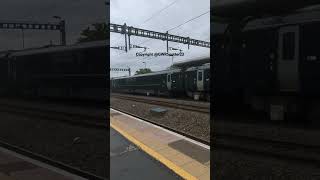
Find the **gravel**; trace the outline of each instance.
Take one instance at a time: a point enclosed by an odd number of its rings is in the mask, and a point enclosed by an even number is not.
[[[133,101],[120,99],[114,97],[110,97],[110,103],[111,107],[117,109],[125,111],[159,124],[164,125],[182,132],[187,133],[198,138],[200,138],[210,143],[210,114],[193,112],[177,109],[165,107],[162,107],[168,110],[165,114],[161,116],[157,116],[150,113],[151,108],[161,107],[161,106],[152,105]]]
[[[307,145],[320,146],[320,141],[318,140],[320,136],[320,132],[318,129],[314,129],[299,127],[293,127],[288,125],[280,124],[256,123],[241,122],[233,121],[228,121],[218,120],[214,122],[214,132],[218,134],[229,134],[234,135],[245,136],[270,140],[279,141],[294,143]]]
[[[320,167],[304,162],[293,161],[285,159],[281,159],[268,157],[261,154],[255,154],[248,152],[236,152],[235,150],[214,148],[213,151],[213,168],[216,173],[212,174],[213,179],[226,179],[230,180],[237,179],[245,179],[247,180],[252,179],[267,180],[271,179],[288,180],[311,180],[320,179]],[[264,139],[302,144],[307,145],[320,146],[319,138],[320,134],[319,130],[315,128],[306,128],[301,124],[272,123],[265,121],[263,117],[259,118],[259,116],[252,118],[254,116],[246,116],[235,113],[231,115],[230,114],[216,118],[213,123],[214,133],[222,135],[225,134],[239,136],[245,136]],[[303,148],[301,147],[291,147],[291,149],[283,149],[283,151],[293,151]],[[252,146],[254,147],[259,145],[255,144],[251,144],[247,143],[242,143],[242,146],[248,147]],[[313,156],[304,149],[301,153],[306,153],[301,156]],[[285,147],[275,145],[271,148],[283,148]],[[271,151],[267,146],[263,149],[268,152]],[[242,120],[247,118],[252,120]],[[217,140],[222,141],[222,139],[218,139]]]
[[[47,157],[74,167],[84,170],[102,177],[107,177],[108,160],[107,157],[109,150],[108,144],[109,141],[108,136],[109,132],[106,130],[99,130],[68,125],[60,122],[50,121],[39,119],[24,117],[3,112],[0,112],[1,121],[0,122],[0,140],[36,153],[43,155]]]
[[[213,149],[213,159],[212,166],[214,174],[213,172],[210,178],[220,180],[220,179],[237,180],[253,180],[257,179],[262,180],[318,180],[320,177],[320,168],[309,164],[302,164],[293,162],[283,161],[275,158],[256,156],[249,154],[238,152],[234,152],[226,150],[221,150]]]
[[[184,105],[194,105],[203,107],[207,107],[210,108],[210,102],[201,101],[197,101],[188,99],[176,98],[167,98],[152,96],[136,95],[126,94],[112,93],[110,94],[111,98],[113,96],[130,97],[138,97],[142,99],[145,99],[157,101],[157,100],[162,101],[164,100],[168,102],[174,103],[178,103]]]

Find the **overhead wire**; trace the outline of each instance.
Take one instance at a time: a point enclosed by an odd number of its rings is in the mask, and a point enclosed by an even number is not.
[[[185,22],[175,27],[168,30],[166,31],[170,31],[179,27],[194,20],[210,12],[210,10],[197,16],[193,18],[192,18]]]
[[[179,25],[174,27],[174,28],[169,29],[168,31],[173,30],[179,28],[183,25],[188,23],[206,14],[210,12],[210,10],[197,16],[190,19],[183,23]],[[144,41],[138,45],[141,45],[154,39],[149,39],[145,41]],[[183,49],[180,45],[176,46],[173,48]],[[177,35],[187,32],[182,30],[182,32],[179,32]],[[154,59],[156,57],[149,57],[151,58],[147,59],[148,60]],[[191,32],[187,33],[190,34],[190,33]],[[187,36],[186,34],[185,36]],[[144,59],[146,59],[145,57]]]
[[[179,25],[169,29],[166,31],[170,31],[180,27],[183,25],[188,23],[198,18],[199,18],[204,15],[210,12],[210,10],[206,12],[199,15],[188,20],[181,24],[179,24]],[[156,13],[154,14],[158,14],[160,13],[164,10],[168,8],[178,1],[179,0],[177,0],[168,5],[167,6]],[[139,46],[148,42],[152,40],[155,40],[153,39],[150,39],[146,40],[138,44]],[[152,15],[151,17],[147,19],[144,23],[152,19],[155,15]],[[120,55],[123,54],[122,52]],[[119,40],[121,38],[120,36]]]
[[[188,20],[172,28],[168,29],[168,31],[171,31],[175,29],[179,28],[184,25],[199,18],[204,15],[209,13],[210,11],[210,10],[208,11],[203,13]],[[164,10],[168,8],[177,2],[179,0],[176,0],[160,10],[152,15],[151,16],[150,18],[146,19],[143,23],[143,24],[149,21],[157,15],[164,11]],[[152,40],[155,40],[153,39],[148,39],[138,44],[139,46],[148,42]],[[156,58],[153,56],[148,59],[147,58],[147,57],[142,59],[143,61],[147,61]],[[139,64],[142,62],[134,62],[134,65],[133,63],[132,67],[136,67],[141,66],[136,64],[139,63]],[[123,53],[118,54],[121,55],[127,52],[123,52]],[[120,38],[122,37],[118,38],[118,41]],[[179,49],[181,49],[180,47],[179,45]]]
[[[144,24],[149,21],[153,18],[155,17],[162,12],[173,5],[178,1],[180,0],[176,0],[166,6],[155,13],[153,14],[143,22],[141,23]],[[121,37],[116,40],[117,41],[116,44],[118,44],[119,40]],[[150,39],[147,41],[151,40],[153,39]],[[144,41],[142,44],[145,43]]]
[[[160,13],[174,4],[178,1],[180,0],[175,0],[175,1],[171,3],[165,7],[154,14],[149,18],[144,21],[143,24],[144,24],[149,21],[157,15],[160,14]],[[142,42],[137,45],[141,45],[152,40],[155,40],[153,39],[149,39],[147,40]]]
[[[183,25],[188,23],[204,15],[209,13],[210,11],[210,10],[206,12],[199,15],[188,20],[181,24],[179,24],[179,25],[169,29],[166,31],[170,31],[180,27]],[[148,40],[143,42],[138,45],[140,45],[152,40],[154,39],[150,39]]]
[[[178,1],[180,0],[175,0],[175,1],[171,3],[162,9],[155,13],[149,18],[144,21],[143,24],[149,21],[157,15],[160,14],[160,13],[174,4]]]

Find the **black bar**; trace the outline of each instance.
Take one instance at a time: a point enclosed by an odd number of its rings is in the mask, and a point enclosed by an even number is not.
[[[169,41],[168,36],[169,38],[168,34],[169,36],[168,32],[167,30],[166,34],[167,40],[167,54],[169,50],[169,45],[168,44]]]
[[[65,26],[65,22],[63,19],[60,23],[60,27],[61,41],[61,45],[66,45],[66,35]]]
[[[129,47],[129,51],[131,49],[130,36],[131,34],[130,33],[131,27],[128,27],[128,39]]]
[[[128,33],[128,37],[129,47],[129,51],[131,49],[130,36]]]

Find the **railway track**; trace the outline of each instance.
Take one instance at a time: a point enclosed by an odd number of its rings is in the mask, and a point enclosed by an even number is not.
[[[93,180],[105,180],[105,178],[101,177],[91,173],[68,165],[58,161],[52,159],[42,155],[35,153],[19,147],[0,140],[0,146],[4,148],[14,152],[30,158],[41,162],[55,167],[66,171],[78,176],[88,179]]]
[[[121,112],[129,115],[140,119],[142,120],[158,126],[166,129],[176,133],[184,136],[201,143],[206,145],[210,146],[210,141],[208,141],[204,139],[197,137],[186,132],[181,131],[168,126],[163,124],[157,123],[153,121],[151,121],[145,118],[141,117],[129,112],[119,109],[112,107],[110,107],[110,108]]]
[[[46,120],[58,121],[60,122],[87,128],[104,129],[105,129],[109,128],[108,123],[103,123],[102,119],[100,116],[93,116],[89,115],[72,113],[59,111],[44,109],[15,105],[10,104],[0,103],[0,111],[3,112],[11,113],[17,115],[21,115],[25,117],[36,118]],[[104,118],[103,118],[104,121],[106,119]]]
[[[237,152],[241,152],[252,155],[261,157],[265,157],[274,158],[291,162],[306,163],[315,165],[320,167],[320,146],[314,145],[310,145],[294,143],[292,142],[278,141],[266,139],[252,137],[227,134],[214,134],[214,142],[213,147],[216,149],[233,151]]]
[[[161,106],[168,107],[185,110],[209,114],[210,112],[210,105],[198,104],[199,105],[188,103],[187,101],[183,103],[181,103],[177,101],[175,102],[171,99],[148,97],[143,96],[121,95],[117,94],[113,94],[110,96],[116,98],[120,99],[127,100],[144,103]]]

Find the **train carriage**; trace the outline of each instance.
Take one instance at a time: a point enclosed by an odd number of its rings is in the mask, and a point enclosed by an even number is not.
[[[208,102],[210,99],[210,63],[208,63],[203,65],[194,67],[191,67],[185,70],[185,90],[187,95],[196,99],[201,98],[206,99]]]
[[[284,114],[288,117],[297,118],[302,117],[305,119],[307,111],[313,109],[311,101],[319,104],[320,78],[319,64],[320,56],[317,44],[320,39],[318,33],[320,29],[319,12],[304,12],[300,14],[292,14],[281,17],[274,17],[255,20],[250,22],[244,27],[240,33],[233,36],[233,44],[228,41],[228,36],[221,34],[214,35],[216,45],[215,54],[216,60],[215,64],[216,68],[215,93],[217,97],[221,98],[221,102],[228,102],[226,99],[231,96],[234,102],[236,98],[243,103],[248,104],[254,109],[272,113],[273,107],[282,106]]]
[[[0,55],[0,79],[1,83],[0,84],[0,95],[7,95],[9,93],[9,89],[8,88],[10,84],[9,77],[9,73],[8,69],[9,63],[9,57],[8,59],[9,52],[7,51],[5,52],[1,52]]]
[[[107,76],[107,64],[108,52],[106,41],[96,41],[66,46],[56,46],[36,49],[32,49],[15,52],[10,54],[9,61],[9,78],[11,85],[12,92],[19,94],[25,95],[67,98],[80,98],[87,99],[106,100]]]
[[[210,102],[211,87],[210,84],[210,63],[203,63],[203,61],[208,61],[210,59],[207,58],[202,60],[200,63],[196,60],[191,62],[194,66],[189,68],[190,62],[180,63],[179,66],[174,66],[167,70],[128,77],[117,77],[110,80],[112,92],[137,93],[151,95],[164,95],[178,97],[184,97],[188,96],[196,99],[205,99]]]
[[[180,68],[174,70],[168,70],[156,72],[145,74],[137,75],[129,77],[120,77],[111,79],[112,83],[112,92],[125,92],[140,93],[158,95],[163,95],[178,94],[179,92],[183,92],[183,82]]]

